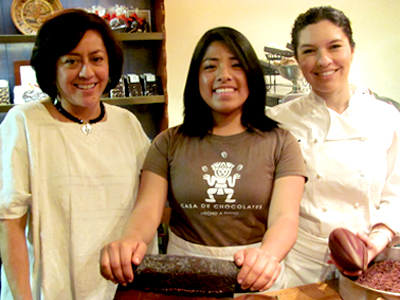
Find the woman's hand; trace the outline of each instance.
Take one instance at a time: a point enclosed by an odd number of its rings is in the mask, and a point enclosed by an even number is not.
[[[360,231],[361,232],[357,232],[357,236],[362,240],[365,245],[367,254],[367,266],[388,244],[389,240],[387,234],[379,234],[379,232],[375,232],[370,234],[370,236],[366,235],[365,233]],[[339,270],[343,274],[350,277],[356,277],[362,275],[362,270],[352,272],[344,270],[336,263],[331,256],[331,261],[328,261],[328,263],[333,263]],[[380,226],[381,230],[387,230],[388,235],[392,233],[387,229],[382,229],[385,227]]]
[[[368,257],[368,264],[380,253],[389,245],[394,235],[392,231],[383,224],[379,224],[372,229],[371,234],[367,235],[363,232],[358,232],[357,235],[365,244],[367,249]]]
[[[354,271],[349,271],[345,270],[338,264],[336,262],[332,256],[333,255],[330,255],[331,259],[326,262],[329,264],[334,264],[336,267],[343,275],[351,277],[357,277],[361,275],[363,271],[362,270]]]
[[[276,280],[281,270],[281,266],[276,258],[268,252],[259,248],[250,248],[239,251],[234,255],[234,259],[237,266],[242,267],[238,275],[237,280],[243,290],[249,289],[252,291],[264,291],[270,288]]]
[[[100,267],[101,275],[105,278],[112,281],[114,283],[119,283],[124,286],[133,281],[134,277],[132,266],[132,263],[136,265],[140,264],[147,250],[147,245],[142,241],[135,239],[130,239],[121,239],[113,242],[107,245],[101,250],[100,263]]]
[[[368,264],[383,250],[386,245],[376,244],[373,239],[372,240],[369,236],[362,232],[358,232],[357,235],[364,243],[367,250],[367,264]]]
[[[132,266],[132,262],[135,266],[140,264],[147,250],[147,245],[152,241],[154,236],[157,232],[157,228],[160,224],[167,196],[168,186],[167,180],[160,176],[149,171],[143,171],[141,175],[141,181],[137,199],[133,210],[126,224],[122,234],[122,238],[103,247],[100,256],[100,271],[103,277],[115,283],[119,283],[124,286],[133,281],[134,276]]]
[[[264,291],[272,287],[281,272],[281,262],[296,242],[299,214],[300,202],[304,187],[305,178],[300,176],[286,176],[275,180],[270,207],[268,225],[268,229],[263,238],[261,248],[250,248],[239,251],[234,255],[234,259],[237,266],[241,267],[237,280],[243,290],[249,289],[252,291]]]

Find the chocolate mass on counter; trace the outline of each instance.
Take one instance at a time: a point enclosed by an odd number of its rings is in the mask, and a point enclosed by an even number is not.
[[[118,290],[128,290],[133,289],[148,292],[156,292],[194,294],[220,295],[238,292],[244,292],[237,283],[237,277],[239,269],[234,262],[220,259],[204,257],[172,255],[162,255],[164,254],[153,255],[147,254],[144,258],[140,265],[134,270],[134,281],[125,287],[120,286]]]

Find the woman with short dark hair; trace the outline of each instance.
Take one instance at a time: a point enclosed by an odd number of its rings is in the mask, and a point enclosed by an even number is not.
[[[109,92],[111,88],[115,87],[119,81],[122,73],[123,61],[123,52],[111,29],[105,21],[95,14],[91,14],[79,9],[68,9],[54,14],[46,22],[46,26],[42,27],[36,39],[31,58],[31,65],[35,70],[38,83],[42,91],[46,93],[52,98],[57,97],[57,89],[54,83],[56,79],[56,70],[54,67],[58,59],[74,49],[88,30],[93,30],[99,33],[103,41],[107,54],[109,62],[109,81],[106,88],[103,93]],[[73,15],[76,22],[70,21]]]
[[[117,286],[103,279],[99,272],[98,253],[103,245],[119,237],[124,223],[134,204],[139,183],[140,170],[150,143],[136,117],[127,110],[100,102],[100,98],[103,93],[115,87],[121,75],[123,59],[121,51],[107,23],[98,16],[78,9],[67,9],[56,14],[43,23],[38,32],[31,60],[40,88],[50,96],[44,100],[16,106],[10,110],[0,126],[0,244],[2,260],[1,300],[18,299],[113,299]],[[151,246],[148,250],[158,250]]]

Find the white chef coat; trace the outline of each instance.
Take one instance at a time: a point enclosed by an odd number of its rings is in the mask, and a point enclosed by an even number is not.
[[[396,233],[391,245],[399,243],[400,224],[399,220],[400,204],[400,157],[398,153],[400,145],[400,115],[395,107],[375,99],[366,88],[356,88],[347,108],[341,115],[328,108],[324,100],[312,92],[308,95],[274,107],[267,109],[267,115],[280,123],[281,127],[287,129],[298,139],[307,167],[308,180],[301,203],[298,241],[291,253],[307,251],[307,256],[319,265],[318,269],[323,272],[322,267],[326,259],[327,239],[331,231],[339,227],[344,227],[354,232],[363,231],[368,232],[374,224],[383,223]],[[302,278],[302,283],[316,282],[321,274],[315,274],[314,278]],[[291,262],[286,261],[289,270]],[[312,261],[304,262],[305,267]]]

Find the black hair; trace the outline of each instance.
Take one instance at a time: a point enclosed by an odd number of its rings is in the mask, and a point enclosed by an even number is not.
[[[341,28],[349,40],[350,45],[354,50],[355,44],[353,39],[353,35],[350,21],[343,12],[337,9],[330,6],[321,6],[308,9],[305,13],[300,14],[295,21],[292,30],[291,35],[292,39],[291,43],[293,47],[294,52],[296,59],[298,54],[297,49],[299,45],[299,36],[301,31],[307,26],[311,24],[315,24],[323,20],[327,20],[331,22],[335,25]]]
[[[109,64],[109,74],[110,80],[104,91],[106,93],[116,86],[120,79],[122,73],[123,61],[123,52],[112,31],[107,22],[97,15],[80,9],[66,9],[55,13],[48,18],[41,26],[38,31],[34,47],[32,51],[31,64],[36,73],[37,81],[42,91],[46,93],[53,99],[57,96],[56,77],[56,63],[59,57],[67,54],[75,48],[88,30],[95,30],[101,35],[107,52]]]
[[[241,121],[246,128],[251,131],[255,129],[263,131],[269,131],[277,127],[277,123],[269,118],[265,115],[266,96],[266,90],[263,72],[256,54],[250,43],[244,35],[234,29],[227,27],[217,27],[206,32],[200,39],[195,48],[191,61],[184,91],[184,118],[181,130],[185,135],[203,137],[212,131],[214,123],[211,109],[201,97],[199,85],[199,72],[202,61],[207,50],[211,43],[217,41],[223,43],[237,58],[240,62],[246,75],[249,91],[249,95],[243,106]]]

